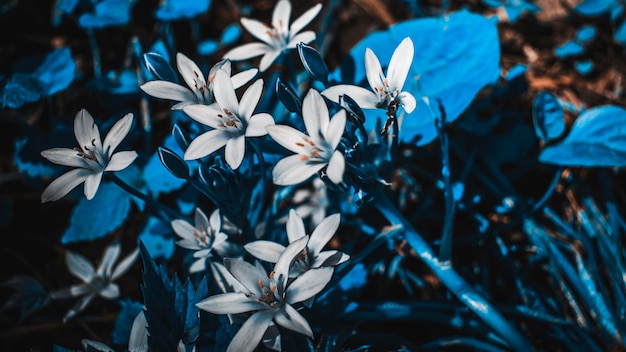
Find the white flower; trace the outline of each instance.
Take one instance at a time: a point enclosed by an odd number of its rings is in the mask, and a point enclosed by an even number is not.
[[[308,135],[301,132],[291,127],[282,125],[268,126],[267,130],[270,136],[279,144],[297,154],[285,157],[276,164],[273,170],[273,182],[278,185],[291,185],[303,182],[323,168],[327,166],[326,172],[330,181],[336,184],[342,182],[345,168],[345,160],[343,154],[336,150],[345,128],[346,120],[345,110],[341,110],[330,119],[328,109],[321,95],[316,90],[311,89],[304,99],[302,109],[303,118]]]
[[[285,328],[313,337],[312,329],[306,320],[292,305],[310,299],[320,292],[331,279],[334,268],[328,267],[308,271],[288,284],[288,275],[291,264],[295,258],[305,247],[308,240],[308,235],[290,244],[281,255],[269,276],[260,268],[242,260],[235,260],[225,259],[225,264],[230,273],[243,285],[244,291],[220,294],[208,298],[196,304],[199,308],[215,314],[235,314],[256,311],[246,321],[234,337],[227,350],[240,352],[253,351],[261,340],[272,321]]]
[[[236,252],[236,246],[228,242],[228,236],[221,231],[221,217],[218,209],[213,212],[208,220],[206,216],[199,208],[196,208],[194,226],[184,220],[177,219],[172,221],[171,225],[177,235],[183,239],[177,241],[177,245],[195,251],[193,255],[197,260],[190,266],[189,270],[191,273],[205,270],[205,260],[215,255],[222,257],[230,253]]]
[[[47,186],[41,196],[41,202],[55,201],[63,197],[80,184],[84,182],[84,193],[87,199],[91,200],[98,190],[104,171],[120,171],[131,165],[137,156],[136,151],[125,151],[113,153],[117,147],[129,132],[132,125],[133,116],[130,112],[113,125],[102,143],[99,131],[92,116],[83,108],[76,116],[74,120],[74,134],[80,147],[74,149],[64,148],[54,148],[42,151],[40,155],[54,163],[77,168],[62,175]]]
[[[247,70],[231,76],[231,63],[227,60],[223,60],[214,65],[210,70],[207,78],[205,81],[203,74],[199,68],[195,63],[182,53],[177,53],[177,67],[187,87],[176,83],[163,80],[158,80],[147,82],[139,87],[146,93],[157,98],[165,99],[179,102],[172,107],[173,110],[182,109],[185,105],[196,104],[210,105],[215,103],[214,96],[214,81],[215,75],[218,70],[224,70],[230,78],[234,87],[238,88],[246,84],[257,74],[258,70],[254,69]]]
[[[410,93],[402,90],[413,60],[414,52],[414,48],[412,40],[407,36],[398,46],[391,57],[386,76],[383,72],[381,65],[377,57],[371,49],[367,48],[365,54],[366,77],[373,92],[361,87],[350,85],[337,85],[329,88],[323,91],[322,95],[335,102],[339,102],[342,95],[349,95],[361,108],[368,109],[373,109],[377,108],[388,109],[392,103],[401,104],[407,113],[411,113],[416,108],[416,101],[414,96]]]
[[[218,107],[213,107],[197,104],[185,106],[183,111],[198,122],[213,128],[213,129],[198,136],[189,145],[184,155],[184,160],[192,160],[204,157],[225,146],[225,160],[232,169],[237,169],[243,160],[245,153],[245,137],[255,137],[267,135],[266,127],[274,124],[273,117],[267,113],[261,113],[252,115],[260,99],[263,87],[263,79],[256,80],[245,92],[239,103],[232,83],[226,71],[220,70],[215,74],[215,83],[218,88],[214,92]]]
[[[308,242],[301,254],[297,256],[291,268],[289,275],[291,277],[296,277],[310,269],[322,267],[339,265],[349,259],[348,255],[342,252],[336,250],[322,251],[324,247],[333,236],[338,228],[340,223],[340,214],[335,214],[327,217],[318,225],[312,233]],[[272,263],[276,263],[281,254],[285,251],[285,247],[275,242],[263,240],[247,243],[244,247],[248,252],[257,258]],[[304,224],[302,219],[293,208],[290,212],[287,223],[287,236],[290,244],[306,235]]]
[[[292,6],[290,1],[286,0],[279,0],[274,9],[272,19],[272,25],[270,26],[254,19],[242,18],[241,23],[251,35],[262,41],[262,43],[249,43],[233,49],[225,54],[224,58],[236,61],[243,60],[263,55],[259,65],[259,70],[262,72],[268,68],[284,50],[296,48],[296,45],[301,42],[307,44],[316,39],[314,31],[299,32],[315,18],[322,8],[322,4],[318,4],[312,7],[299,17],[288,27]]]
[[[66,251],[66,263],[70,273],[83,282],[64,289],[59,290],[51,293],[52,298],[61,298],[83,296],[67,313],[64,318],[65,322],[86,308],[93,298],[98,295],[107,299],[116,299],[119,295],[119,286],[113,282],[127,271],[132,265],[138,256],[137,248],[121,261],[118,265],[114,267],[120,255],[121,247],[119,242],[115,242],[106,248],[101,262],[97,269],[83,256],[77,253],[70,251]]]

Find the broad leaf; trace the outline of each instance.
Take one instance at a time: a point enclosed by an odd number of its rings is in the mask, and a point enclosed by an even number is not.
[[[157,152],[152,155],[143,170],[143,177],[151,194],[157,196],[162,193],[168,193],[180,189],[185,183],[184,179],[189,177],[189,169],[185,161],[177,155],[182,153],[175,142],[173,136],[168,136],[164,142],[164,147],[160,147]]]
[[[547,147],[540,153],[539,160],[544,163],[568,166],[595,167],[626,167],[626,140],[624,136],[626,132],[626,109],[615,106],[601,106],[587,110],[577,118],[568,136],[561,142],[555,145]]]
[[[121,226],[128,216],[131,206],[131,195],[114,184],[110,183],[102,183],[93,199],[89,200],[82,198],[73,210],[70,221],[70,225],[63,235],[61,240],[63,244],[86,241],[91,241],[104,237]]]
[[[79,21],[80,27],[88,29],[98,29],[113,26],[118,26],[128,24],[130,20],[130,10],[132,5],[136,2],[132,0],[103,0],[96,4],[94,13],[87,13],[80,16]]]
[[[165,223],[159,219],[154,217],[149,217],[142,231],[139,235],[139,239],[146,248],[151,257],[160,259],[169,260],[172,256],[174,254],[175,248],[173,229],[169,223]]]
[[[143,304],[128,299],[124,299],[119,301],[121,308],[114,326],[112,334],[112,340],[113,344],[122,345],[126,345],[128,344],[131,328],[135,318],[143,308]]]
[[[613,7],[617,5],[616,0],[585,0],[576,6],[575,5],[574,10],[580,14],[586,16],[598,16],[603,14],[609,11]]]
[[[162,21],[169,21],[193,18],[208,11],[211,1],[209,0],[166,0],[160,2],[160,6],[155,13],[156,18]]]
[[[535,98],[533,104],[533,122],[536,134],[541,140],[548,142],[558,138],[562,135],[565,129],[565,115],[563,109],[554,95],[545,91],[541,91]]]
[[[302,43],[296,44],[298,51],[299,55],[305,69],[315,80],[319,81],[325,85],[329,84],[328,83],[328,76],[329,72],[325,62],[318,51],[312,47]]]

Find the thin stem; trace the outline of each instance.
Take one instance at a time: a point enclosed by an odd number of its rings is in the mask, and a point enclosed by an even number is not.
[[[531,213],[534,213],[542,208],[550,197],[558,184],[561,178],[562,169],[558,168],[555,173],[551,182],[548,188],[540,200],[535,203],[532,208]]]
[[[442,168],[441,173],[444,184],[445,212],[445,217],[441,240],[439,255],[439,260],[444,263],[451,261],[452,243],[452,232],[456,207],[450,174],[451,174],[450,166],[449,149],[448,137],[444,127],[445,125],[445,114],[443,114],[442,118],[437,120],[437,127],[439,131],[439,138],[442,157]]]
[[[265,163],[263,154],[261,150],[255,141],[251,141],[251,145],[257,157],[257,160],[259,164],[259,170],[261,181],[261,185],[260,206],[265,203],[266,194],[265,169]]]
[[[92,53],[92,56],[94,75],[97,80],[101,77],[101,58],[96,38],[95,33],[91,28],[86,30],[88,37]]]
[[[185,217],[173,209],[157,201],[145,194],[141,192],[132,186],[127,183],[114,173],[109,173],[107,176],[118,186],[130,194],[144,201],[146,205],[153,208],[157,210],[157,214],[163,216],[161,212],[165,214],[165,220],[169,221],[177,219],[185,219]]]
[[[400,213],[393,204],[381,190],[377,189],[375,193],[376,202],[372,202],[380,212],[394,225],[399,224],[403,226],[405,238],[422,260],[441,281],[454,295],[498,334],[500,338],[507,342],[511,348],[517,351],[534,351],[533,347],[499,312],[457,273],[453,269],[449,264],[440,262],[428,244],[422,237]]]
[[[148,99],[145,93],[140,94],[140,110],[142,126],[144,131],[144,148],[146,151],[150,151],[152,147],[151,133],[152,129],[152,121],[149,103]],[[131,40],[131,48],[136,64],[136,71],[138,79],[138,84],[141,85],[146,82],[145,70],[141,64],[141,56],[143,51],[139,40],[137,36],[134,36]]]

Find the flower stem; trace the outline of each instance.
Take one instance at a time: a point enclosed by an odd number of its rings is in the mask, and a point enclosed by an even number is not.
[[[132,186],[127,183],[114,173],[108,173],[107,176],[118,186],[130,194],[144,201],[148,207],[154,208],[156,210],[156,214],[163,217],[165,220],[169,221],[177,219],[185,219],[185,217],[173,209],[157,201],[145,194],[141,192]]]
[[[513,350],[520,351],[533,351],[532,345],[485,299],[457,273],[452,268],[449,264],[440,262],[428,244],[422,237],[400,213],[393,204],[382,191],[381,189],[374,190],[376,201],[372,204],[394,225],[399,224],[403,226],[405,238],[421,259],[441,281],[455,296],[498,334],[500,338],[506,341]]]
[[[561,174],[563,170],[560,168],[558,168],[555,173],[551,182],[548,188],[544,194],[540,199],[540,200],[535,203],[532,208],[531,213],[534,213],[542,208],[552,194],[561,178]]]
[[[140,109],[142,126],[144,131],[144,149],[148,152],[152,146],[151,136],[152,126],[152,121],[149,103],[146,93],[140,94]],[[134,36],[131,41],[131,48],[136,64],[136,71],[138,79],[138,84],[141,85],[146,82],[145,68],[142,67],[141,58],[143,51],[141,44],[137,36]]]
[[[445,130],[445,113],[442,111],[441,119],[437,119],[436,123],[439,134],[439,139],[442,157],[442,168],[441,173],[444,185],[445,211],[445,218],[442,232],[441,243],[439,253],[439,260],[444,263],[450,262],[452,249],[452,233],[456,207],[450,174],[451,174],[449,152],[448,136]]]
[[[96,38],[95,33],[91,28],[86,30],[88,36],[90,47],[91,47],[94,75],[95,78],[98,79],[101,77],[101,58]]]

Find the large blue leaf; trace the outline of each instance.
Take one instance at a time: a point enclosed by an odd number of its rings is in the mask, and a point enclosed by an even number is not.
[[[114,326],[114,329],[112,333],[112,343],[119,345],[126,345],[129,340],[131,328],[135,318],[143,308],[143,304],[128,299],[124,299],[119,301],[121,308]]]
[[[93,199],[89,200],[82,198],[73,210],[68,228],[62,236],[62,243],[66,244],[76,242],[96,240],[105,236],[120,227],[126,219],[130,210],[132,196],[114,184],[108,183],[102,183]]]
[[[96,29],[114,26],[126,25],[130,20],[130,10],[135,1],[133,0],[103,0],[96,4],[94,13],[87,13],[80,16],[79,21],[80,27],[90,29]]]
[[[33,74],[39,80],[41,87],[41,96],[47,96],[52,95],[68,87],[70,83],[74,80],[75,76],[76,65],[71,54],[71,50],[68,47],[57,49],[46,56],[43,63],[37,68]]]
[[[194,17],[208,11],[211,1],[209,0],[166,0],[161,2],[161,6],[156,10],[156,18],[163,21],[168,21],[193,18]]]
[[[575,11],[582,15],[587,16],[598,16],[603,14],[609,11],[613,7],[617,5],[616,0],[586,0],[574,7]]]
[[[350,51],[350,58],[354,63],[354,77],[343,77],[358,83],[365,80],[364,57],[366,48],[371,48],[379,59],[382,65],[387,65],[394,50],[404,38],[410,37],[415,45],[413,64],[403,89],[412,93],[418,101],[418,105],[414,111],[405,117],[401,128],[400,139],[405,142],[415,142],[419,145],[425,145],[436,138],[437,134],[434,122],[435,118],[426,105],[420,102],[422,96],[427,96],[432,103],[440,99],[446,112],[448,122],[454,121],[470,104],[478,92],[485,86],[496,81],[500,71],[499,63],[500,51],[496,22],[479,15],[465,11],[461,11],[442,17],[410,20],[396,24],[386,31],[371,33]],[[374,128],[375,122],[370,119],[366,122],[368,129]],[[341,69],[333,73],[333,78],[342,77]],[[345,65],[343,75],[347,75]]]
[[[624,136],[626,132],[626,109],[615,106],[601,106],[587,110],[577,118],[569,134],[561,143],[545,148],[539,156],[539,160],[544,163],[568,166],[595,167],[626,167],[626,140]]]
[[[150,158],[143,170],[143,177],[149,190],[152,195],[157,196],[162,193],[167,193],[181,188],[185,184],[185,180],[176,177],[164,166],[159,157],[158,153],[155,152]],[[174,152],[178,155],[182,155],[184,153],[180,148],[171,134],[164,141],[163,146]]]
[[[165,223],[154,217],[149,217],[142,231],[139,235],[139,239],[144,245],[151,257],[168,260],[171,258],[175,250],[175,245],[173,235],[173,229],[169,223]]]

